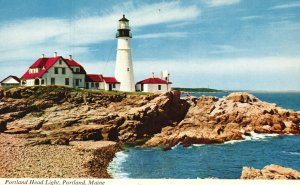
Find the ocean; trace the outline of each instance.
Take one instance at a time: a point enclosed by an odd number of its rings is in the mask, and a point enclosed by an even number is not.
[[[189,179],[214,177],[224,179],[236,179],[240,178],[243,166],[248,166],[256,168],[262,168],[267,165],[272,164],[276,164],[292,168],[300,171],[300,136],[291,136],[293,135],[282,136],[275,134],[260,134],[252,133],[253,137],[248,137],[243,141],[232,141],[222,144],[198,145],[194,145],[190,147],[175,146],[171,151],[163,151],[159,148],[140,148],[126,147],[124,151],[118,152],[113,160],[110,164],[108,170],[113,178],[143,178],[141,179],[162,178]],[[267,102],[274,103],[284,108],[300,111],[300,93],[272,93],[258,92],[253,94],[261,100]],[[213,96],[222,97],[228,95],[228,93],[195,93],[194,96]]]

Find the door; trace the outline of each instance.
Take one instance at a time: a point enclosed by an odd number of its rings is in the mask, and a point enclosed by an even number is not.
[[[144,91],[144,84],[141,84],[141,91]]]
[[[112,91],[112,84],[109,84],[109,91]]]

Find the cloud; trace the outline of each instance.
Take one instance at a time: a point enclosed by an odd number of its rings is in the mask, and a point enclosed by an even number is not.
[[[299,31],[300,29],[300,23],[287,20],[282,20],[284,21],[279,21],[271,22],[270,21],[269,26],[271,26],[271,30],[272,29],[276,28],[277,29],[273,31],[277,33],[280,31],[278,30],[293,31]],[[295,37],[294,37],[295,39],[297,38]]]
[[[272,9],[280,9],[295,8],[299,8],[300,7],[300,3],[299,2],[297,3],[290,3],[274,6],[270,8]]]
[[[240,18],[242,20],[251,20],[260,18],[263,16],[245,16]]]
[[[210,46],[213,48],[210,51],[210,53],[215,54],[229,53],[233,53],[246,51],[246,49],[243,49],[239,48],[229,45],[214,45]]]
[[[180,38],[185,37],[189,34],[186,32],[164,32],[162,33],[154,33],[150,34],[136,35],[135,38],[138,39],[154,38]]]
[[[205,87],[209,86],[221,89],[238,89],[245,90],[249,89],[256,90],[300,90],[300,82],[292,79],[296,79],[300,78],[299,69],[300,71],[300,58],[298,57],[293,58],[275,57],[267,57],[263,58],[243,58],[221,59],[214,59],[196,58],[188,60],[172,60],[150,61],[152,60],[144,61],[135,61],[133,62],[136,79],[136,81],[141,80],[150,76],[151,72],[155,72],[155,76],[159,76],[161,70],[168,69],[174,86],[187,87]]]
[[[193,5],[183,6],[178,2],[163,2],[165,3],[147,4],[140,5],[129,3],[125,3],[112,8],[111,12],[100,15],[78,17],[72,19],[54,18],[35,18],[3,23],[0,27],[0,56],[1,54],[0,63],[20,59],[24,60],[29,59],[33,60],[42,53],[51,53],[54,51],[63,52],[76,52],[72,54],[86,54],[88,59],[89,52],[88,48],[90,44],[100,43],[104,41],[115,39],[115,35],[118,21],[122,15],[119,13],[123,11],[130,20],[131,26],[135,29],[151,25],[160,24],[165,24],[178,23],[192,20],[196,18],[200,15],[200,9]],[[167,33],[171,36],[178,37],[181,33]],[[145,36],[143,38],[151,37],[151,35]],[[158,37],[158,35],[152,35],[152,37]]]
[[[161,70],[169,70],[171,79],[174,87],[208,87],[221,89],[256,90],[300,90],[300,81],[291,79],[300,79],[300,57],[291,57],[287,58],[283,57],[266,57],[262,58],[243,58],[217,59],[199,58],[167,60],[133,60],[135,79],[136,82],[149,77],[153,71],[155,76],[159,76]],[[114,76],[115,61],[110,61],[107,62],[98,60],[92,61],[84,60],[80,62],[85,68],[88,73],[104,74],[106,76]],[[24,69],[28,67],[21,61],[5,65],[6,70],[1,72],[0,79],[2,79],[10,74],[8,71],[14,71],[16,75],[21,75],[24,73]]]
[[[209,6],[214,7],[228,5],[236,4],[240,2],[240,0],[205,0],[205,1]]]

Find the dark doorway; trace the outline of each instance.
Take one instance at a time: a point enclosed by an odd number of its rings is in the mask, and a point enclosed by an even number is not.
[[[141,84],[141,91],[144,91],[144,84]]]
[[[112,91],[112,84],[109,84],[109,91]]]
[[[34,85],[39,85],[39,79],[35,79],[34,81]]]

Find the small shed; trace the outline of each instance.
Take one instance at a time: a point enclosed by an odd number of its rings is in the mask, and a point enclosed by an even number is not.
[[[20,84],[20,79],[18,77],[11,75],[7,77],[0,82],[0,85],[4,87],[10,87],[19,86]]]
[[[107,90],[111,91],[114,90],[119,91],[120,89],[120,82],[115,79],[117,78],[113,77],[103,77],[103,79],[105,86],[104,84],[104,89]]]
[[[161,93],[166,92],[171,90],[171,85],[172,83],[162,79],[153,77],[141,81],[137,83],[136,84],[136,91],[149,92],[159,92]]]

